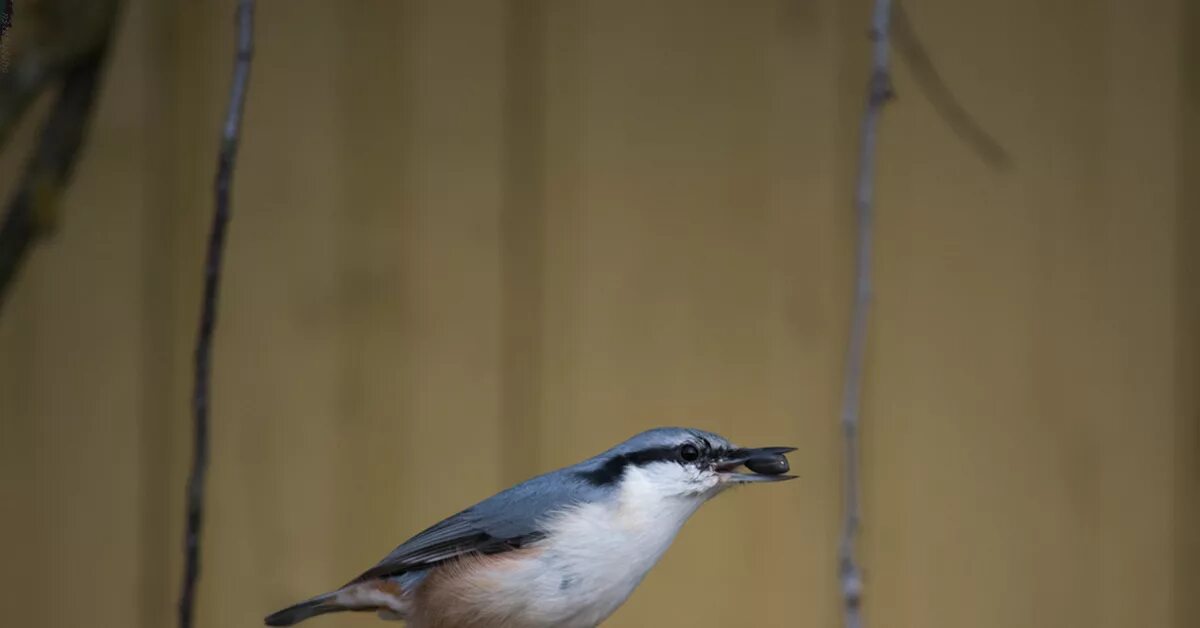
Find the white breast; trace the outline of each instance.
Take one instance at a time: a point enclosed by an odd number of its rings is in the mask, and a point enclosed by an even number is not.
[[[508,565],[489,574],[477,574],[477,585],[470,588],[480,596],[470,603],[513,618],[511,625],[527,628],[553,627],[570,628],[589,628],[597,625],[611,614],[624,602],[668,548],[684,523],[706,499],[703,495],[665,497],[642,468],[628,467],[619,492],[610,502],[582,505],[561,513],[552,521],[546,539],[536,545],[518,565]]]

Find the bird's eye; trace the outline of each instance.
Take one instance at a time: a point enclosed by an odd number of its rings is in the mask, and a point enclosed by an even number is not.
[[[700,453],[697,447],[691,444],[683,444],[679,450],[679,455],[681,459],[687,462],[693,462],[699,459]]]

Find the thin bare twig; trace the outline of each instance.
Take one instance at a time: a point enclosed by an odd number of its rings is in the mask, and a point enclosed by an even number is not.
[[[856,189],[854,202],[857,215],[856,275],[850,334],[847,351],[842,414],[841,418],[845,444],[845,499],[844,524],[839,550],[839,570],[847,628],[860,628],[862,624],[861,602],[863,587],[861,571],[855,559],[855,540],[861,517],[860,500],[858,428],[859,424],[867,316],[871,290],[872,211],[877,129],[884,104],[892,95],[889,71],[889,29],[892,5],[891,0],[875,0],[870,33],[873,51],[867,98],[861,126],[860,149]]]
[[[204,483],[208,460],[208,426],[212,336],[215,327],[219,282],[226,230],[230,215],[230,193],[253,52],[253,32],[254,0],[239,0],[236,13],[237,32],[235,62],[229,101],[220,145],[214,185],[215,207],[206,255],[202,309],[194,356],[195,362],[193,401],[194,421],[193,464],[187,486],[187,527],[185,539],[185,569],[179,605],[179,628],[190,628],[193,624],[196,585],[199,577],[200,533],[203,515]]]

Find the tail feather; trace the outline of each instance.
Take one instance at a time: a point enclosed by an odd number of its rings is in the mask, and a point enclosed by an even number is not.
[[[267,626],[290,626],[315,616],[329,613],[352,610],[350,607],[335,602],[336,592],[319,596],[283,609],[267,616],[264,621]]]

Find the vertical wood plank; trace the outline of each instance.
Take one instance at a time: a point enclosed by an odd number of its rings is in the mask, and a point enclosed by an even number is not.
[[[1180,270],[1176,251],[1177,201],[1180,189],[1177,140],[1181,128],[1179,78],[1174,64],[1181,54],[1180,28],[1183,2],[1163,0],[1137,8],[1112,1],[1106,7],[1110,27],[1097,47],[1106,51],[1110,69],[1109,82],[1102,98],[1103,166],[1093,179],[1098,196],[1091,212],[1081,207],[1075,222],[1093,219],[1099,207],[1110,232],[1092,263],[1112,288],[1105,306],[1113,323],[1113,337],[1105,345],[1116,357],[1112,390],[1122,391],[1107,402],[1106,410],[1093,416],[1112,454],[1098,470],[1098,482],[1107,488],[1107,498],[1097,518],[1105,524],[1097,541],[1105,548],[1094,595],[1103,619],[1096,626],[1126,626],[1134,623],[1169,625],[1173,617],[1172,586],[1177,539],[1174,534],[1175,441],[1180,406],[1174,377],[1180,295],[1175,277]]]
[[[1200,62],[1200,4],[1184,2],[1178,27],[1179,55],[1176,71],[1179,82],[1179,121],[1181,132],[1178,136],[1180,156],[1176,173],[1179,183],[1174,251],[1176,255],[1175,289],[1178,293],[1175,343],[1177,360],[1175,383],[1178,402],[1175,460],[1175,520],[1174,524],[1173,625],[1182,626],[1200,614],[1200,598],[1191,593],[1200,589],[1200,387],[1196,383],[1200,378],[1200,287],[1195,279],[1200,271],[1200,253],[1194,244],[1200,237],[1200,180],[1191,174],[1200,171],[1200,75],[1193,70]]]
[[[774,4],[738,5],[720,2],[635,4],[557,3],[549,10],[547,130],[547,258],[545,362],[546,418],[543,440],[547,468],[577,460],[646,428],[666,424],[698,425],[747,441],[798,434],[795,408],[774,406],[778,382],[767,375],[773,359],[771,333],[787,325],[770,308],[782,278],[773,273],[773,261],[791,256],[774,233],[784,220],[767,195],[774,174],[767,119],[774,120],[775,63],[769,43],[780,37],[775,21],[782,9]],[[610,625],[739,623],[746,607],[735,595],[756,599],[748,587],[710,589],[696,597],[694,576],[719,563],[721,578],[736,582],[749,577],[753,560],[773,550],[761,532],[780,533],[780,528],[750,523],[765,516],[772,496],[746,491],[702,512]],[[763,597],[786,595],[784,587],[763,585]],[[784,359],[798,380],[796,362]],[[784,490],[775,503],[789,502]]]
[[[840,620],[834,571],[840,527],[842,434],[839,422],[843,340],[848,329],[853,233],[849,227],[847,188],[841,185],[842,160],[833,159],[842,145],[840,122],[854,113],[837,88],[839,79],[838,3],[781,0],[764,16],[760,38],[768,53],[770,80],[766,164],[768,171],[766,206],[768,221],[767,247],[768,299],[762,324],[769,339],[766,349],[765,407],[760,415],[739,417],[736,437],[747,442],[786,442],[799,448],[790,458],[798,479],[784,494],[764,495],[755,506],[756,515],[742,517],[734,523],[747,540],[748,561],[754,565],[788,563],[787,578],[751,578],[735,595],[734,607],[753,610],[768,623],[786,622],[799,607],[814,625],[836,625]]]
[[[283,596],[278,585],[260,598],[242,594],[238,605],[250,613],[265,613],[262,598],[281,605],[350,577],[418,530],[500,488],[501,302],[500,214],[503,200],[505,18],[502,6],[482,8],[477,2],[374,3],[364,11],[313,18],[312,25],[323,24],[333,55],[328,61],[331,101],[323,107],[297,108],[297,115],[327,121],[337,167],[312,175],[308,185],[337,189],[330,201],[312,210],[328,221],[331,275],[328,293],[314,293],[299,282],[291,288],[300,315],[340,330],[326,352],[333,369],[329,386],[333,407],[327,415],[314,418],[312,408],[294,413],[294,420],[326,424],[328,442],[307,444],[286,460],[292,474],[319,475],[316,494],[303,498],[321,513],[270,512],[262,515],[295,532],[297,544],[280,552],[279,563],[297,566]],[[297,516],[321,520],[321,530],[295,525]],[[291,479],[288,490],[312,491],[314,486]],[[323,379],[299,376],[305,387],[322,387]],[[269,560],[258,565],[268,579],[276,570]],[[359,618],[330,618],[345,626]],[[368,96],[359,85],[373,86]]]
[[[969,107],[1014,151],[1015,171],[990,175],[965,150],[917,101],[916,89],[900,71],[900,100],[889,114],[880,185],[881,215],[875,375],[868,459],[875,467],[868,510],[870,557],[878,578],[870,595],[872,610],[898,625],[1126,625],[1131,621],[1167,624],[1165,535],[1170,517],[1171,350],[1167,339],[1171,325],[1173,152],[1168,136],[1173,125],[1171,4],[1132,17],[1095,5],[1050,6],[1019,3],[978,7],[929,2],[908,6],[932,50],[969,52],[934,55]],[[1130,568],[1146,585],[1131,584]],[[966,23],[997,26],[964,30]],[[1016,31],[1026,42],[1011,46]]]
[[[191,354],[185,337],[178,334],[178,241],[176,236],[181,213],[178,192],[176,129],[182,124],[174,100],[174,78],[180,66],[177,23],[178,5],[139,0],[126,4],[132,18],[125,35],[137,47],[142,69],[144,105],[140,123],[145,136],[139,162],[145,174],[140,195],[145,205],[140,279],[142,292],[140,366],[141,397],[137,412],[140,451],[138,533],[140,559],[137,585],[139,626],[163,626],[177,622],[175,567],[181,551],[184,455],[174,447],[177,437],[187,432],[187,396],[177,380]]]
[[[506,3],[504,114],[504,204],[500,225],[502,268],[501,288],[503,339],[501,375],[501,446],[505,482],[515,483],[544,471],[539,465],[543,420],[541,405],[544,391],[542,353],[545,317],[544,286],[547,277],[545,225],[550,207],[546,202],[547,163],[545,158],[547,133],[546,102],[549,91],[547,79],[547,4],[540,0],[512,0]]]
[[[501,213],[504,202],[503,159],[504,151],[505,7],[500,3],[430,1],[408,5],[403,30],[406,76],[403,119],[403,203],[407,220],[398,238],[404,293],[405,344],[398,359],[406,376],[405,399],[399,401],[397,420],[403,422],[403,442],[398,442],[390,473],[397,474],[404,497],[401,514],[402,527],[389,532],[396,542],[502,488],[501,415]]]

